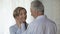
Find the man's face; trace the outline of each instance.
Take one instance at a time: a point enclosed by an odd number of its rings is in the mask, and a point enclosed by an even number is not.
[[[35,18],[36,18],[37,12],[34,10],[30,8],[31,12],[31,15]]]
[[[19,20],[23,22],[25,22],[27,17],[26,12],[23,8],[20,12],[19,16]]]

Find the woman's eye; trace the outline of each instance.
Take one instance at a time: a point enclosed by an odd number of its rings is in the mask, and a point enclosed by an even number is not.
[[[18,14],[21,15],[23,14]]]

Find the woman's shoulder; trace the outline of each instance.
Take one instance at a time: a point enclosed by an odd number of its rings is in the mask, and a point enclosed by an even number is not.
[[[17,29],[16,25],[12,25],[9,29],[10,32],[13,33],[11,32],[16,32],[17,30]]]
[[[16,24],[12,25],[9,29],[15,29],[16,28]]]

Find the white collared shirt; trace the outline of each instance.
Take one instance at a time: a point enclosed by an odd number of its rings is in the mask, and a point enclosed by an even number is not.
[[[27,30],[23,33],[21,34],[56,34],[57,28],[55,22],[54,22],[46,17],[45,15],[40,15],[42,16],[39,16],[33,21],[29,24]]]

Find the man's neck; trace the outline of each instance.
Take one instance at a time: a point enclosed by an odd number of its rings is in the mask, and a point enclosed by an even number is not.
[[[41,15],[37,15],[35,18],[39,17],[37,16],[43,16]]]

